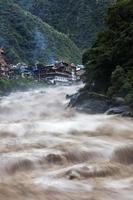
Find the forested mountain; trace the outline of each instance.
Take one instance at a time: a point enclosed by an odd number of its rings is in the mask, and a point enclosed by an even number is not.
[[[37,62],[37,61],[45,63],[49,63],[54,60],[65,59],[76,63],[80,62],[81,56],[80,52],[76,45],[64,34],[58,32],[53,28],[39,18],[31,14],[30,12],[26,11],[21,7],[14,3],[16,1],[8,0],[0,0],[0,46],[5,47],[6,51],[6,57],[10,63],[15,63],[21,61],[33,63]],[[26,1],[28,6],[28,1]]]
[[[84,53],[83,59],[83,63],[86,64],[87,71],[86,76],[86,84],[85,91],[92,91],[100,93],[106,94],[111,97],[117,97],[115,96],[124,97],[133,107],[133,0],[118,0],[117,3],[109,8],[107,17],[106,18],[106,26],[104,31],[100,32],[95,43],[92,48],[91,48]]]
[[[39,17],[45,22],[46,22],[52,26],[57,30],[66,34],[82,49],[83,49],[89,46],[94,42],[96,34],[103,26],[104,22],[104,16],[108,6],[113,2],[116,0],[36,0],[12,0],[14,1],[22,6],[33,14]]]

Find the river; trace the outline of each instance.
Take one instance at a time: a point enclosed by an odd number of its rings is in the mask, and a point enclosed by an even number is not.
[[[117,116],[95,115],[89,115],[77,112],[71,108],[67,108],[68,100],[65,98],[66,94],[74,94],[79,88],[79,86],[62,86],[58,87],[44,88],[23,92],[19,92],[13,93],[6,97],[0,98],[0,200],[89,200],[133,200],[133,121],[129,118],[122,118]]]

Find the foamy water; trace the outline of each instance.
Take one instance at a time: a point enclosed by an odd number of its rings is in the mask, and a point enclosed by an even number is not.
[[[79,86],[63,87],[44,88],[32,91],[14,93],[7,97],[1,98],[0,103],[0,192],[0,200],[30,200],[34,199],[45,200],[101,200],[105,199],[110,200],[118,199],[127,200],[133,199],[133,123],[132,119],[115,116],[97,115],[89,115],[77,112],[73,109],[67,107],[69,100],[65,99],[66,94],[74,94],[79,88]]]

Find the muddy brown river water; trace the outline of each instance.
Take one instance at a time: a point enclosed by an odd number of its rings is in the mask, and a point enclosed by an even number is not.
[[[68,100],[65,99],[66,94],[71,94],[77,91],[79,86],[64,87],[40,89],[26,92],[18,92],[6,97],[1,98],[0,103],[0,200],[133,200],[133,120],[129,118],[122,118],[118,116],[94,115],[89,115],[81,113],[77,113],[74,109],[67,108]]]

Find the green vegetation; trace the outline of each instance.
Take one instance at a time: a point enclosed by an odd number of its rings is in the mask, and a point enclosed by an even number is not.
[[[103,20],[105,12],[109,4],[110,4],[115,0],[51,0],[27,0],[29,1],[23,0],[16,0],[16,3],[18,3],[33,14],[41,18],[41,19],[49,24],[55,28],[55,29],[68,35],[78,46],[79,47],[83,49],[88,47],[89,46],[94,42],[96,34],[103,26],[104,24],[104,20]]]
[[[16,4],[11,0],[0,0],[0,13],[1,11],[0,18],[0,46],[4,46],[6,50],[6,55],[8,62],[12,63],[16,63],[22,61],[29,63],[37,63],[35,62],[50,63],[56,60],[65,59],[73,62],[80,63],[81,59],[81,55],[79,50],[75,44],[64,34],[60,33],[56,31],[50,26],[39,18],[31,14],[30,12],[26,11]]]
[[[20,79],[11,80],[7,78],[0,78],[0,96],[2,95],[6,95],[10,93],[10,92],[14,92],[18,90],[25,90],[27,89],[35,86],[35,82],[32,80],[28,79],[24,79],[18,78]]]
[[[88,91],[92,91],[108,95],[111,97],[119,96],[125,98],[127,102],[133,106],[133,0],[118,0],[117,3],[109,8],[107,17],[106,18],[106,26],[104,30],[100,32],[95,43],[92,48],[86,51],[83,56],[83,63],[86,64],[86,85],[84,89]]]

